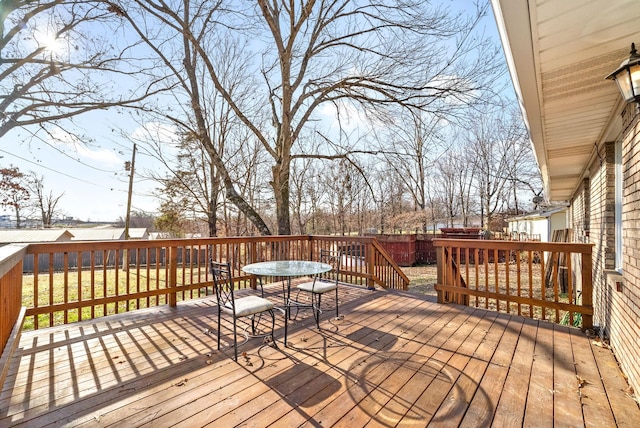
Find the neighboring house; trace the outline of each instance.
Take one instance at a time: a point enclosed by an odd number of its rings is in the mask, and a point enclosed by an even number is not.
[[[120,240],[124,239],[124,228],[112,228],[98,227],[96,228],[58,229],[28,229],[0,230],[0,247],[11,243],[43,243],[77,241],[97,241]],[[45,272],[52,267],[54,270],[61,269],[65,262],[62,254],[55,254],[52,264],[46,255],[41,255],[38,267],[39,272]],[[131,228],[130,233],[130,239],[150,239],[146,228]],[[23,261],[23,272],[32,273],[35,268],[33,255],[26,255]],[[94,255],[96,264],[102,263],[102,257],[108,257],[108,263],[113,263],[115,255],[111,253],[106,255],[98,252]],[[78,253],[69,253],[67,263],[70,267],[77,266]],[[89,253],[85,251],[81,257],[90,257]]]
[[[542,242],[552,242],[553,231],[558,230],[562,230],[567,228],[567,207],[555,207],[557,208],[546,209],[507,219],[508,223],[508,230],[511,235],[524,236],[528,239],[538,239]]]
[[[15,243],[57,242],[66,242],[71,240],[73,236],[68,230],[64,229],[20,229],[4,230],[0,229],[0,246]]]
[[[544,184],[545,195],[548,201],[569,202],[568,221],[575,241],[593,243],[593,288],[594,322],[602,336],[609,336],[611,346],[634,391],[640,391],[640,202],[640,119],[636,104],[625,104],[615,83],[604,79],[629,57],[631,42],[640,43],[640,5],[637,0],[491,0],[513,82],[529,132]]]
[[[147,228],[130,228],[129,231],[129,239],[133,240],[150,239],[150,236]]]
[[[155,240],[160,239],[168,239],[177,238],[174,236],[169,232],[152,232],[150,233],[149,234],[149,239]]]
[[[73,235],[72,241],[96,241],[119,240],[125,240],[125,228],[113,228],[97,227],[95,228],[78,228],[68,229]],[[149,235],[146,228],[133,228],[129,229],[129,239],[149,239]]]
[[[0,230],[0,246],[11,244],[15,244],[67,242],[71,241],[73,236],[67,229],[14,229],[12,230]],[[34,256],[28,253],[23,260],[23,272],[28,274],[34,272]],[[47,256],[41,258],[40,271],[43,272],[49,267],[49,260]],[[60,260],[53,260],[54,269],[63,262],[61,256],[54,256]]]

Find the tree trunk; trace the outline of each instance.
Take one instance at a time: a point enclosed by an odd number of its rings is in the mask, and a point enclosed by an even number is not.
[[[282,153],[280,158],[272,168],[273,180],[271,183],[274,191],[276,204],[277,226],[279,235],[291,235],[290,216],[290,184],[289,180],[290,176],[290,150],[291,146],[289,142],[283,142],[281,149]]]
[[[220,190],[220,181],[217,174],[216,169],[213,164],[210,164],[209,172],[211,180],[211,192],[209,196],[208,210],[207,217],[209,232],[209,237],[217,237],[217,217],[218,201],[218,197]]]
[[[16,205],[15,209],[16,217],[16,228],[20,230],[21,224],[20,209]]]

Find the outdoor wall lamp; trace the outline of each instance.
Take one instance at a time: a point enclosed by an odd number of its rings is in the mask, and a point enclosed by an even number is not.
[[[640,107],[640,56],[635,47],[635,43],[631,43],[630,57],[621,63],[620,67],[605,78],[615,80],[622,95],[622,96],[627,103],[636,102]]]

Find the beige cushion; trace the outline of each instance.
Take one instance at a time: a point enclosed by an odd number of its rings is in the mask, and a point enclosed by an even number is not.
[[[236,317],[240,317],[247,316],[262,312],[271,309],[273,309],[274,305],[271,301],[260,297],[251,295],[252,296],[243,297],[235,300]],[[229,301],[225,306],[226,312],[231,313],[232,311],[232,307]]]
[[[314,287],[314,282],[306,282],[298,285],[298,289],[309,292],[319,293],[319,294],[334,290],[337,288],[337,284],[335,282],[331,282],[319,280],[317,280]]]

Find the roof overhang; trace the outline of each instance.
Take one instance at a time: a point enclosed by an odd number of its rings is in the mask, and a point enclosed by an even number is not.
[[[616,84],[604,78],[618,67],[623,60],[628,58],[631,42],[640,42],[640,8],[637,0],[492,0],[492,5],[513,83],[543,179],[546,198],[551,201],[568,201],[578,187],[596,153],[596,148],[605,141],[614,141],[620,134],[622,126],[620,114],[624,106]]]

